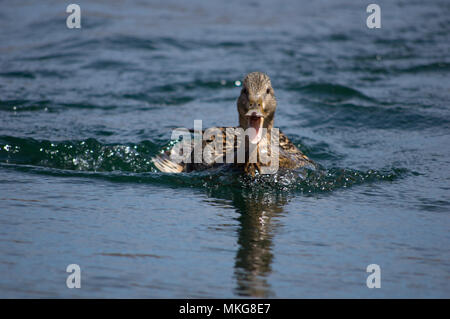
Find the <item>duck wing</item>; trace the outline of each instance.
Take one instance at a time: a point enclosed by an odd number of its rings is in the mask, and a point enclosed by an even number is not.
[[[303,167],[313,168],[313,169],[317,168],[317,164],[309,158],[293,144],[285,134],[280,131],[279,134],[280,161],[280,167],[293,169]]]
[[[163,172],[172,173],[176,173],[196,171],[214,168],[223,165],[227,162],[227,154],[233,154],[234,162],[236,162],[237,151],[242,140],[241,138],[227,139],[226,134],[227,130],[232,130],[234,134],[238,135],[242,131],[238,130],[234,131],[235,127],[216,127],[202,132],[202,152],[199,152],[201,158],[195,158],[194,146],[196,142],[194,138],[180,141],[167,150],[155,156],[152,160],[156,168]],[[279,134],[279,164],[280,168],[293,169],[304,167],[316,169],[317,165],[297,148],[289,139],[287,136],[280,131]],[[189,156],[190,160],[187,164],[186,161],[175,161],[174,158],[181,155],[181,151],[187,149],[191,150]],[[190,130],[191,135],[195,134],[195,130]],[[182,143],[185,143],[184,147]]]
[[[163,172],[172,173],[177,173],[203,170],[219,166],[226,162],[226,154],[234,151],[238,147],[239,139],[236,142],[226,138],[226,133],[229,129],[234,130],[234,127],[217,127],[207,130],[202,130],[202,137],[203,135],[201,146],[203,151],[198,153],[202,158],[195,158],[195,131],[190,129],[191,139],[181,141],[172,146],[171,148],[152,158],[152,160],[156,168]],[[191,158],[187,164],[186,161],[178,162],[173,159],[178,156],[182,156],[182,151],[191,150],[189,157]]]

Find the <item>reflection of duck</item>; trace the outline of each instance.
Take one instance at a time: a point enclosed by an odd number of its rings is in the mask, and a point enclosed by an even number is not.
[[[163,172],[179,173],[205,169],[229,163],[227,153],[233,152],[233,167],[238,167],[253,176],[256,172],[265,173],[263,168],[273,164],[269,161],[262,159],[259,151],[265,149],[264,153],[271,153],[270,143],[272,135],[276,138],[276,134],[273,128],[274,116],[277,105],[270,79],[266,74],[259,72],[254,72],[247,75],[243,82],[241,93],[237,102],[239,118],[239,126],[235,128],[213,128],[217,130],[209,138],[203,139],[202,150],[211,149],[211,144],[223,141],[223,151],[217,152],[214,147],[209,160],[205,160],[205,156],[200,157],[200,161],[195,161],[194,151],[191,152],[190,163],[182,162],[177,163],[171,157],[175,148],[157,156],[153,160],[156,167]],[[279,132],[279,144],[277,168],[294,169],[301,167],[315,168],[316,164],[300,151],[283,133]],[[237,160],[239,144],[239,138],[231,140],[226,138],[226,134],[229,129],[235,130],[235,135],[239,136],[245,129],[248,133],[245,142],[245,155],[242,161]],[[190,142],[193,150],[195,150],[194,142]],[[252,154],[256,149],[258,155]]]
[[[237,282],[236,293],[241,296],[258,297],[273,297],[270,284],[266,281],[272,272],[272,263],[274,258],[273,251],[273,240],[276,228],[281,225],[277,219],[283,215],[283,207],[286,203],[287,199],[280,195],[263,193],[259,193],[254,196],[242,197],[237,196],[232,200],[235,206],[240,215],[238,219],[240,224],[238,232],[238,249],[235,261],[235,275]]]
[[[283,227],[282,221],[284,214],[283,208],[287,203],[290,196],[284,192],[280,192],[272,190],[266,191],[256,189],[252,188],[239,189],[227,188],[219,192],[212,190],[208,194],[208,202],[213,201],[223,205],[223,199],[228,200],[239,216],[235,219],[238,221],[237,236],[237,246],[234,269],[234,278],[236,281],[235,293],[240,296],[251,297],[275,297],[269,279],[272,273],[272,265],[275,257],[274,244],[274,239],[278,229]]]

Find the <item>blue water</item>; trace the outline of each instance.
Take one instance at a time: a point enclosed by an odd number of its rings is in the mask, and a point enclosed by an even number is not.
[[[378,1],[382,11],[382,29],[370,30],[365,26],[367,2],[361,1],[183,1],[80,1],[82,29],[66,28],[66,4],[59,1],[0,1],[0,297],[116,298],[261,297],[307,298],[316,297],[397,298],[450,297],[450,175],[450,55],[450,4],[446,1]],[[194,120],[201,119],[204,127],[237,125],[236,100],[241,88],[235,83],[255,69],[270,75],[278,102],[275,124],[306,154],[324,168],[324,174],[281,174],[252,180],[226,171],[174,175],[159,173],[151,162],[152,157],[168,145],[173,127],[193,127]],[[69,289],[66,285],[68,264],[81,266],[81,289]],[[381,289],[369,289],[366,285],[368,264],[381,266]]]

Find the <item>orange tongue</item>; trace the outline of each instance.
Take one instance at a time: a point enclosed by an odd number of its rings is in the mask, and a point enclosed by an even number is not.
[[[250,140],[251,143],[255,144],[259,142],[260,136],[261,120],[263,120],[259,117],[251,117],[249,123],[250,127],[254,129],[254,134],[252,131],[249,136]]]
[[[251,118],[250,121],[250,126],[255,129],[257,135],[259,132],[261,119],[258,117],[254,118]]]

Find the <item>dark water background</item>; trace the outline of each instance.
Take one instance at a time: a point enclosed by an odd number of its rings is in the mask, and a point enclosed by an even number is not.
[[[246,296],[287,297],[450,297],[450,172],[450,81],[450,3],[446,1],[377,1],[382,11],[382,29],[370,31],[365,25],[367,1],[77,1],[82,11],[82,29],[66,29],[66,3],[59,1],[0,1],[0,297],[233,297]],[[305,180],[294,174],[248,181],[229,173],[218,172],[175,176],[157,173],[149,159],[168,144],[173,127],[192,127],[194,119],[201,119],[205,127],[237,124],[236,99],[241,89],[234,84],[248,72],[258,70],[270,74],[279,104],[275,122],[304,152],[327,169],[325,176],[310,175]],[[81,265],[82,289],[66,289],[66,266],[73,263]],[[366,267],[373,262],[381,266],[381,289],[366,288]]]

